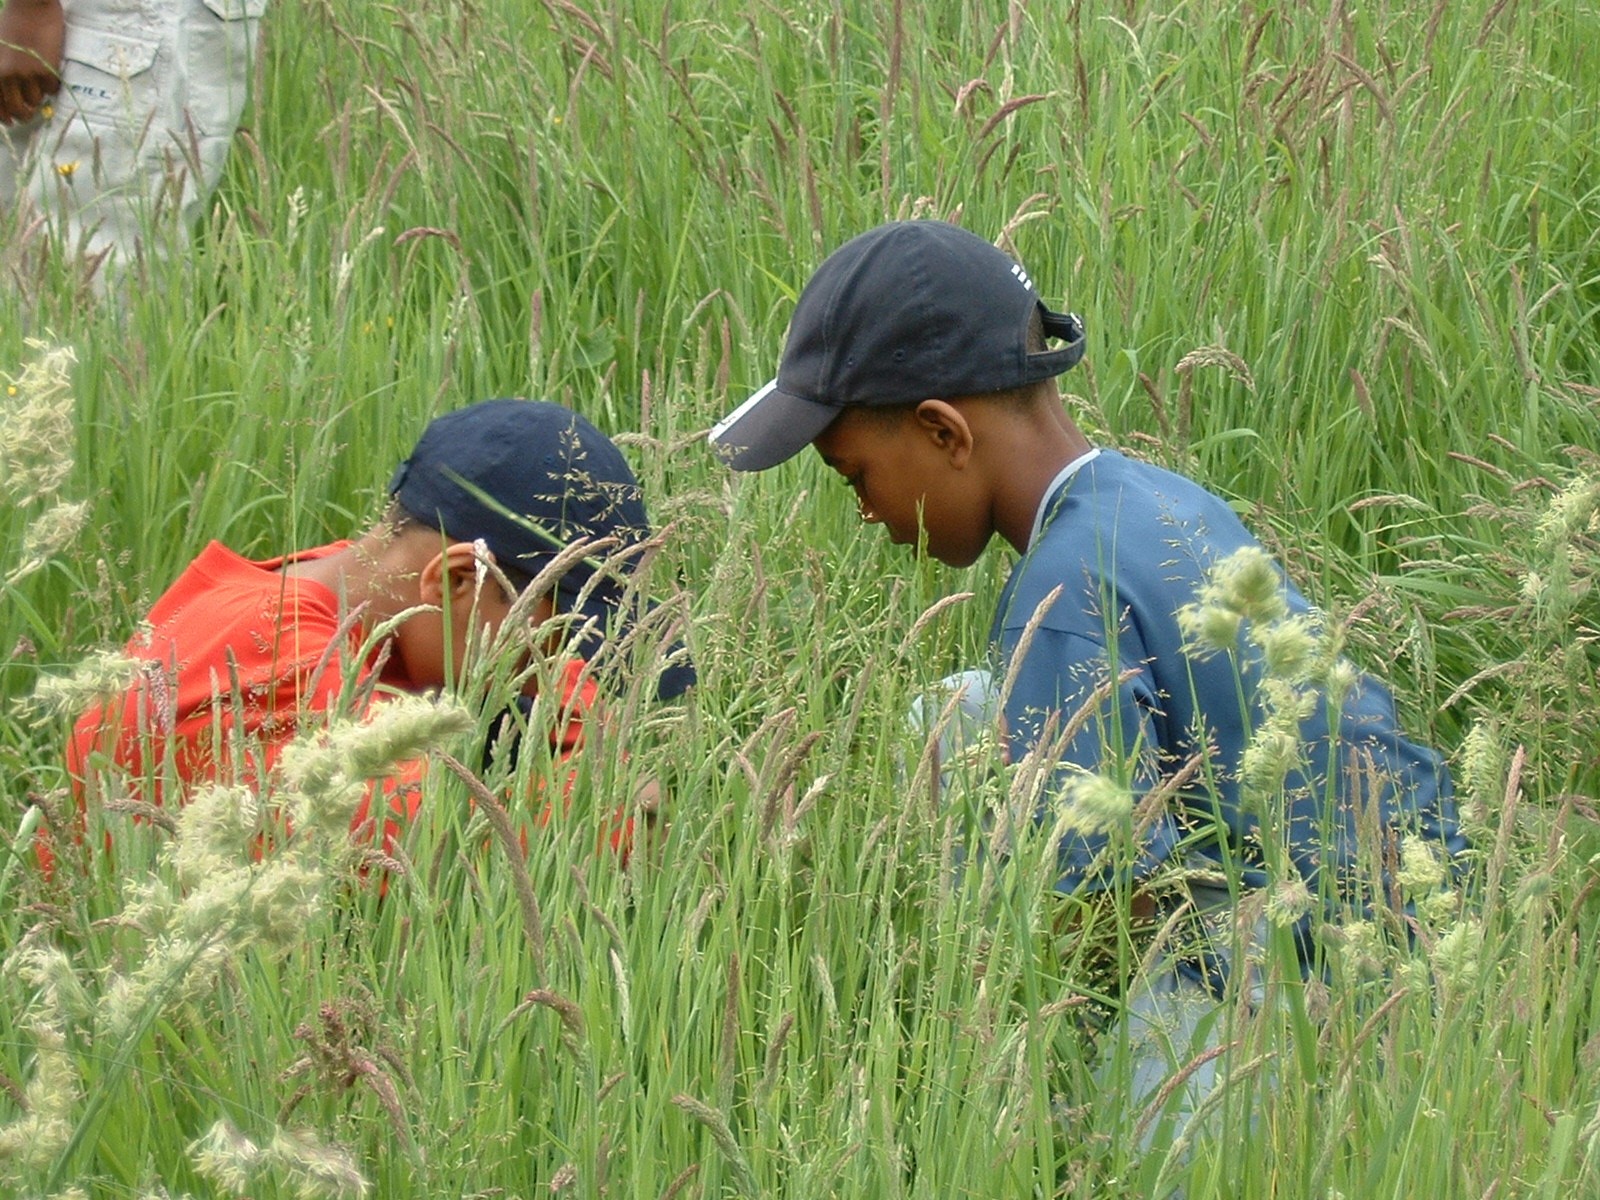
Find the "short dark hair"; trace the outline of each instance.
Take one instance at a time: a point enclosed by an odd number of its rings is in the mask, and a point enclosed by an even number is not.
[[[407,509],[396,496],[390,496],[382,521],[396,536],[415,529],[441,534],[452,542],[473,541],[477,539],[477,535],[465,530],[438,529],[435,525]],[[509,586],[513,600],[531,586],[534,578],[514,565],[500,561],[497,556],[495,565]]]

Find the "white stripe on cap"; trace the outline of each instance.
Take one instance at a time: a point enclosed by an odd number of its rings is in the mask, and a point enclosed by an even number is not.
[[[714,444],[718,444],[723,435],[766,398],[776,389],[777,382],[775,378],[762,387],[721,420],[714,425],[708,436],[708,441]]]

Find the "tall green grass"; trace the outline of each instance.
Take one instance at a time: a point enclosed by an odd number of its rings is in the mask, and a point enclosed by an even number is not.
[[[0,1177],[22,1194],[213,1195],[188,1148],[223,1118],[253,1140],[296,1126],[348,1148],[376,1195],[1125,1195],[1564,1196],[1594,1189],[1597,1169],[1594,672],[1593,520],[1553,521],[1552,500],[1595,476],[1600,368],[1600,193],[1593,184],[1600,8],[1573,0],[1481,4],[711,5],[548,3],[392,8],[330,1],[273,9],[252,107],[212,210],[187,255],[140,265],[108,299],[0,216],[0,369],[17,373],[35,337],[73,348],[75,467],[58,498],[90,505],[87,527],[43,569],[5,586],[0,612],[0,815],[7,833],[0,945],[62,947],[86,992],[62,1010],[58,1054],[36,1032],[36,987],[14,968],[0,978],[0,1121],[16,1121],[42,1064],[71,1080],[69,1150]],[[920,686],[978,658],[1005,555],[961,573],[907,559],[859,526],[850,496],[810,457],[755,479],[728,476],[697,436],[773,371],[797,290],[828,250],[882,218],[947,215],[1016,249],[1047,297],[1086,315],[1092,348],[1063,386],[1094,436],[1185,470],[1231,499],[1318,600],[1349,621],[1354,656],[1390,676],[1409,725],[1452,755],[1475,819],[1469,926],[1439,925],[1305,1000],[1238,1014],[1246,1071],[1188,1153],[1136,1153],[1142,1120],[1087,1082],[1092,976],[1031,870],[955,880],[952,816],[933,805],[902,715]],[[606,798],[528,848],[538,927],[465,784],[441,771],[389,892],[337,883],[300,940],[240,950],[208,994],[157,1005],[126,1043],[93,1037],[95,1002],[151,945],[120,919],[168,836],[118,813],[96,814],[117,844],[41,881],[19,831],[33,798],[63,803],[62,725],[27,700],[39,677],[126,639],[153,599],[210,537],[261,555],[355,533],[377,514],[388,474],[432,413],[503,393],[545,396],[577,407],[625,443],[667,536],[650,584],[685,593],[701,687],[680,709],[620,700],[630,718],[586,758],[579,794]],[[648,775],[666,784],[672,833],[657,855],[620,864],[593,851],[601,817]],[[15,496],[0,516],[0,570],[10,571],[41,502]],[[294,1195],[281,1169],[250,1194]],[[918,623],[949,592],[973,594]]]

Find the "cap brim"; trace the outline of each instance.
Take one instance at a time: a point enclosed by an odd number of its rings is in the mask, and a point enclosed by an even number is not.
[[[724,463],[735,470],[756,471],[775,466],[796,455],[825,430],[839,414],[840,409],[795,396],[778,389],[777,380],[772,380],[715,425],[708,436],[708,441]]]

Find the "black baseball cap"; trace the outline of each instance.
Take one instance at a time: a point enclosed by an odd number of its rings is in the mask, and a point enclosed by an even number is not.
[[[799,296],[777,376],[712,428],[709,441],[730,466],[739,470],[762,470],[794,456],[827,428],[844,407],[886,407],[1015,389],[1063,373],[1080,361],[1085,347],[1084,325],[1076,314],[1054,312],[1044,305],[1027,273],[1016,261],[983,239],[946,221],[917,220],[887,223],[850,240],[823,262]],[[1065,343],[1057,349],[1030,353],[1027,332],[1036,311],[1046,336]]]
[[[618,554],[650,537],[651,527],[638,482],[616,444],[581,415],[554,402],[495,398],[436,417],[390,480],[388,491],[408,514],[457,540],[482,540],[501,566],[534,577],[552,558],[578,539],[615,539],[616,545],[573,563],[556,584],[556,610],[595,618],[598,631],[617,636],[628,615],[625,576],[634,567],[636,557]],[[665,669],[657,690],[663,697],[679,694],[695,681],[694,669],[685,656]]]

